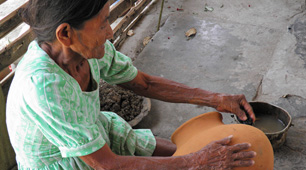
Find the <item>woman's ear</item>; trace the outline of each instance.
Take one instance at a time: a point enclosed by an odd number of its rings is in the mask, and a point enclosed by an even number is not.
[[[72,31],[73,31],[71,26],[67,23],[62,23],[64,24],[59,25],[56,30],[56,37],[59,42],[63,45],[66,46],[70,46],[72,43]]]

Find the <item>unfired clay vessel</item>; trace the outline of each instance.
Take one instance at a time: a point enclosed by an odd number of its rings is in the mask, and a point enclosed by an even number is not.
[[[186,122],[175,131],[172,135],[171,139],[173,143],[177,145],[177,150],[173,156],[185,155],[199,150],[208,144],[213,141],[222,139],[231,135],[233,135],[230,145],[241,143],[250,143],[251,145],[250,150],[255,151],[257,154],[254,160],[256,164],[250,167],[245,167],[235,168],[235,170],[273,170],[274,162],[274,157],[272,145],[264,133],[260,130],[252,126],[241,124],[229,124],[225,125],[222,121],[222,115],[217,112],[208,112],[193,118]]]

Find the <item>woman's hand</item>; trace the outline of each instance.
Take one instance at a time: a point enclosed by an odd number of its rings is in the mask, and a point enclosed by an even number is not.
[[[214,141],[209,144],[203,148],[199,151],[192,154],[195,166],[194,169],[215,170],[230,170],[234,168],[235,167],[248,167],[254,165],[255,162],[250,159],[255,157],[256,156],[256,152],[252,151],[243,151],[250,148],[250,144],[246,143],[237,144],[230,146],[229,144],[231,140],[232,136],[216,141]]]
[[[238,116],[240,120],[244,120],[243,121],[247,120],[247,115],[245,114],[248,114],[250,118],[251,118],[254,123],[255,119],[255,115],[252,109],[252,108],[247,101],[244,95],[234,95],[222,94],[218,94],[218,103],[216,109],[217,110],[221,112],[227,112],[232,113]]]

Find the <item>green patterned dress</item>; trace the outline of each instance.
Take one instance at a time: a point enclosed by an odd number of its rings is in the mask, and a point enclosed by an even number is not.
[[[98,90],[100,78],[111,84],[118,84],[130,81],[137,75],[137,70],[132,64],[131,59],[115,50],[114,46],[108,41],[105,44],[105,56],[101,59],[88,59],[95,88],[89,92],[82,91],[77,81],[58,66],[39,46],[35,40],[29,46],[28,51],[18,65],[14,78],[9,91],[6,110],[6,120],[11,143],[16,153],[16,158],[19,169],[92,169],[78,157],[90,154],[100,149],[106,144],[111,148],[114,153],[121,155],[151,156],[155,148],[156,142],[154,137],[151,131],[146,129],[133,130],[124,120],[113,112],[100,112],[99,89]]]

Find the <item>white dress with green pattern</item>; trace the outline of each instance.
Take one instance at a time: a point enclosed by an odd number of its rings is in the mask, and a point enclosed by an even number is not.
[[[100,78],[111,84],[118,84],[130,81],[137,75],[137,70],[132,64],[130,58],[116,51],[113,45],[108,40],[105,44],[105,56],[101,59],[88,59],[91,70],[91,74],[94,81],[95,87],[93,91],[87,92],[82,91],[77,81],[58,66],[39,46],[35,40],[30,44],[27,52],[19,64],[16,70],[15,76],[11,85],[7,101],[6,113],[7,125],[10,138],[13,147],[16,153],[16,158],[19,169],[92,169],[78,157],[90,154],[100,149],[106,144],[111,148],[113,152],[119,155],[128,155],[151,156],[155,148],[156,142],[154,137],[151,131],[145,129],[137,130],[133,130],[124,120],[114,113],[110,112],[100,112],[99,92],[98,85]]]

